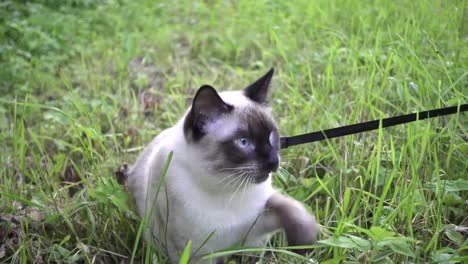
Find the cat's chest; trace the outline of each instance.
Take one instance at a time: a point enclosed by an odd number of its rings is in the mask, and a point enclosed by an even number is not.
[[[240,244],[245,240],[260,214],[262,214],[264,209],[265,204],[258,201],[248,203],[222,206],[218,203],[205,199],[205,203],[187,204],[183,207],[179,207],[179,214],[174,219],[172,223],[179,237],[179,242],[185,243],[185,241],[192,240],[194,245],[201,246],[204,242],[203,251],[208,252],[230,247]]]
[[[198,224],[213,226],[234,226],[237,224],[241,225],[245,222],[253,220],[264,210],[267,200],[270,195],[272,188],[267,187],[261,188],[238,191],[237,193],[233,193],[226,191],[225,195],[215,196],[204,193],[198,190],[187,190],[178,201],[177,209],[173,208],[193,221],[199,222]]]
[[[266,203],[273,190],[269,182],[247,190],[238,191],[235,195],[227,191],[224,195],[218,197],[204,193],[198,190],[185,190],[184,195],[180,197],[180,191],[176,200],[169,210],[174,212],[172,220],[172,226],[177,229],[177,233],[181,235],[181,241],[192,240],[196,245],[196,240],[200,243],[211,237],[204,248],[210,250],[225,248],[241,242],[247,235],[249,231],[255,223],[260,214],[264,212]]]

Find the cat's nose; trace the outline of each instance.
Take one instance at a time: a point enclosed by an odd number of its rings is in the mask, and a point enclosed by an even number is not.
[[[269,172],[274,172],[278,169],[279,165],[279,157],[276,155],[272,155],[274,156],[270,156],[266,162],[265,161],[264,169]]]

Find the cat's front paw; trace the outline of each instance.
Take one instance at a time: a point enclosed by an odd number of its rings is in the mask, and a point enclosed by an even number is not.
[[[313,215],[308,212],[302,205],[300,202],[275,192],[268,200],[266,207],[274,212],[278,217],[281,223],[281,227],[285,230],[289,246],[308,246],[313,244],[317,240],[318,226]],[[296,249],[295,252],[300,253],[304,253],[308,251],[307,249]]]
[[[319,228],[315,220],[315,217],[304,210],[303,212],[298,215],[294,216],[294,218],[285,226],[285,230],[289,246],[309,246],[317,241],[317,236]],[[300,254],[304,254],[310,251],[312,249],[303,248],[305,249],[295,249],[291,251],[293,251]]]

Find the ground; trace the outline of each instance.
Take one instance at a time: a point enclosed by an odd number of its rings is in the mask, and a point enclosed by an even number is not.
[[[468,17],[466,0],[360,1],[299,0],[295,1],[212,1],[50,0],[0,2],[0,262],[11,263],[87,262],[108,263],[166,263],[161,253],[142,239],[139,218],[132,210],[127,192],[116,180],[114,173],[121,163],[131,163],[151,138],[177,121],[187,108],[197,88],[207,83],[220,90],[240,89],[275,66],[271,104],[282,135],[292,135],[423,110],[467,103],[468,88]],[[462,263],[467,261],[468,244],[467,115],[459,114],[291,148],[282,151],[281,170],[273,176],[275,186],[304,203],[324,229],[320,240],[305,258],[285,250],[284,235],[276,235],[261,256],[260,262],[297,263],[309,260],[321,263],[361,262],[400,263]],[[259,249],[240,249],[248,255]]]

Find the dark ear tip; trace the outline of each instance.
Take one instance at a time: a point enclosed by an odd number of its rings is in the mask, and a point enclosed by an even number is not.
[[[217,91],[212,86],[208,85],[202,85],[197,91],[194,97],[194,99],[199,97],[200,95],[205,94],[205,95],[212,94],[217,94]]]
[[[263,79],[271,79],[274,73],[274,69],[272,66],[268,71],[262,78]]]
[[[197,94],[203,91],[208,90],[213,91],[217,92],[216,91],[212,86],[208,85],[203,85],[198,89]]]

